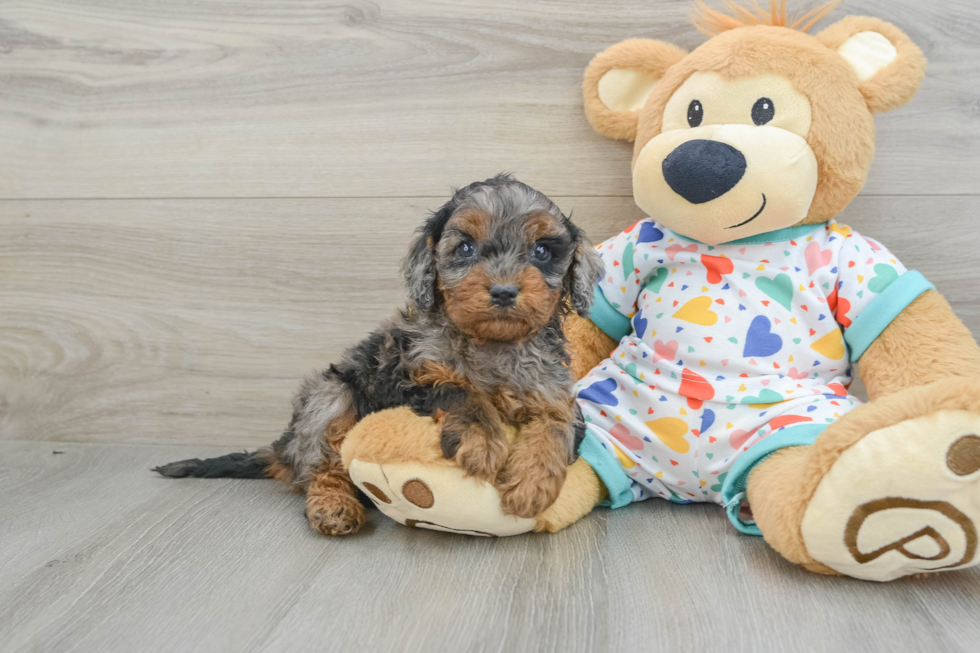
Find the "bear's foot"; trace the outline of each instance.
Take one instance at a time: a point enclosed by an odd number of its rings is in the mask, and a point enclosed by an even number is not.
[[[843,451],[820,480],[799,524],[806,551],[812,559],[839,573],[866,580],[885,581],[908,575],[966,568],[980,563],[977,549],[980,526],[980,414],[966,410],[941,410],[935,413],[906,420],[872,431]]]
[[[533,519],[520,519],[503,513],[500,506],[500,495],[494,486],[465,475],[462,469],[445,460],[427,464],[412,462],[381,464],[354,459],[350,466],[350,473],[353,480],[369,497],[382,513],[398,522],[411,527],[461,534],[493,537],[513,535],[531,531],[535,523]]]

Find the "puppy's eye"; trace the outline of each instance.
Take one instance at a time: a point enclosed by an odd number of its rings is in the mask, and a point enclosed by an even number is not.
[[[775,112],[774,102],[766,96],[757,100],[753,105],[751,114],[754,123],[759,126],[766,124],[774,118]]]
[[[552,255],[551,249],[546,244],[537,244],[532,252],[532,258],[536,261],[541,262],[545,262],[551,259]]]
[[[457,246],[456,251],[461,258],[472,258],[476,256],[476,247],[474,243],[467,241],[463,241]]]
[[[700,126],[703,119],[703,107],[699,100],[693,100],[688,107],[688,122],[690,127],[693,128]]]

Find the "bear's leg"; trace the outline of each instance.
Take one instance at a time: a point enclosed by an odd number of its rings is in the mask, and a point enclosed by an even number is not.
[[[802,565],[813,572],[834,574],[838,573],[816,561],[808,555],[799,530],[799,526],[805,507],[802,489],[802,482],[809,459],[811,446],[797,446],[779,450],[758,465],[749,476],[748,495],[753,517],[768,544],[790,561]]]
[[[838,573],[869,580],[884,581],[916,573],[963,568],[980,563],[977,532],[980,525],[980,382],[958,377],[903,390],[856,408],[828,427],[812,445],[782,449],[755,466],[748,475],[747,497],[756,523],[766,540],[786,558],[817,572]]]
[[[618,343],[606,334],[594,323],[590,320],[579,316],[573,312],[567,316],[564,326],[564,332],[569,344],[569,348],[572,360],[571,367],[574,379],[582,379],[605,359],[610,356],[610,352],[614,350]]]

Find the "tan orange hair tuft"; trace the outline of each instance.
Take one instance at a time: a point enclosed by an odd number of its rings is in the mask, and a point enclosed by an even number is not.
[[[692,20],[697,29],[709,36],[714,36],[722,32],[746,26],[761,25],[786,27],[805,32],[839,5],[842,0],[831,0],[812,9],[790,24],[785,0],[771,0],[768,12],[760,6],[758,0],[752,0],[753,8],[747,8],[734,0],[725,0],[726,13],[712,9],[702,0],[695,0],[697,9],[692,16]]]

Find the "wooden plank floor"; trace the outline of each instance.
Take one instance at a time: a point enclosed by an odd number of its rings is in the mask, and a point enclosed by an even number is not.
[[[580,74],[593,53],[633,36],[667,39],[691,49],[704,40],[688,23],[689,0],[499,0],[85,0],[14,0],[0,3],[0,547],[0,651],[484,650],[977,651],[980,572],[972,571],[881,586],[809,575],[785,563],[759,540],[737,536],[713,506],[677,507],[653,502],[612,513],[600,511],[564,534],[485,541],[405,529],[380,520],[348,542],[319,538],[304,524],[301,500],[269,482],[166,482],[146,470],[163,461],[268,443],[288,418],[290,396],[304,373],[331,362],[403,300],[397,264],[416,225],[457,186],[507,169],[552,196],[598,242],[642,217],[630,193],[630,147],[593,134],[581,113]],[[849,0],[828,22],[849,13],[879,16],[904,28],[931,60],[921,92],[909,106],[878,118],[878,154],[866,187],[841,220],[880,240],[936,284],[974,333],[980,336],[980,119],[980,4],[973,0]]]
[[[171,481],[149,473],[148,467],[181,455],[209,456],[221,449],[177,446],[62,444],[0,441],[0,651],[519,651],[836,651],[846,650],[975,652],[980,636],[980,574],[974,570],[880,584],[811,575],[783,561],[759,539],[735,535],[718,507],[678,506],[652,501],[614,512],[599,511],[562,534],[489,540],[408,529],[372,514],[370,527],[351,539],[328,539],[314,533],[304,521],[302,499],[270,481],[206,480]]]

